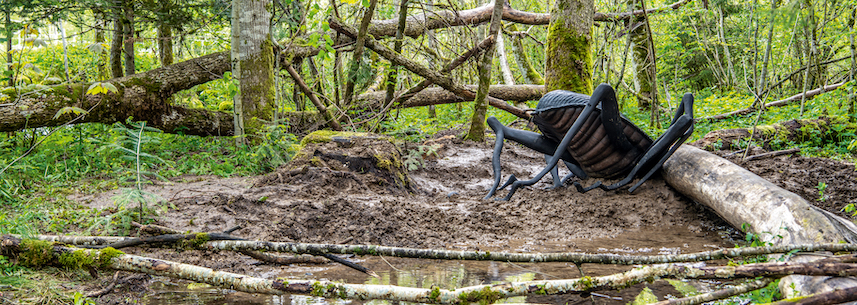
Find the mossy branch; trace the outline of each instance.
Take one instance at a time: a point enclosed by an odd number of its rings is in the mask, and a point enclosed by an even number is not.
[[[794,274],[809,275],[837,275],[842,276],[857,275],[857,264],[833,262],[817,263],[769,263],[738,266],[700,267],[667,264],[642,267],[625,272],[606,276],[559,280],[512,282],[489,285],[479,285],[450,290],[434,288],[427,289],[382,285],[345,284],[336,282],[307,280],[289,281],[280,279],[272,280],[213,270],[209,268],[146,257],[124,254],[116,250],[107,257],[102,250],[68,248],[60,246],[53,246],[51,255],[58,256],[68,252],[78,253],[84,257],[98,257],[97,262],[90,267],[136,272],[194,281],[250,293],[310,295],[331,298],[339,298],[363,300],[378,299],[438,304],[455,304],[475,302],[491,303],[504,298],[537,294],[557,294],[580,293],[609,289],[617,289],[658,278],[755,278],[760,276],[777,277]],[[22,244],[33,242],[5,235],[0,243],[0,251],[19,256],[24,255]]]
[[[346,254],[388,256],[408,258],[518,262],[569,262],[578,264],[589,263],[630,265],[641,264],[655,264],[702,261],[773,254],[823,251],[834,252],[857,252],[857,244],[800,244],[759,247],[731,248],[676,255],[629,255],[577,253],[573,252],[551,253],[519,253],[422,249],[371,245],[346,245],[234,240],[208,241],[200,246],[202,249],[239,251],[248,250],[262,250],[270,252],[283,252],[318,255],[327,254]],[[73,241],[83,244],[91,244],[100,240],[111,240],[116,237],[82,236],[72,238],[44,235],[40,235],[32,238],[54,241],[58,240]]]

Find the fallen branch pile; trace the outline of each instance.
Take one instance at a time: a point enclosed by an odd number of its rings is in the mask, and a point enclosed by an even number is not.
[[[480,285],[448,290],[436,288],[428,289],[381,285],[348,284],[325,281],[303,280],[290,281],[279,279],[272,280],[213,270],[208,268],[152,258],[126,254],[111,248],[97,249],[78,249],[36,240],[24,240],[7,234],[0,241],[0,251],[32,264],[37,262],[22,257],[32,257],[30,252],[37,251],[42,259],[41,264],[69,264],[68,256],[79,258],[75,267],[118,270],[144,273],[194,281],[250,293],[281,294],[296,294],[362,300],[378,299],[436,304],[454,304],[476,302],[493,302],[503,298],[536,294],[544,295],[578,293],[618,289],[653,279],[666,278],[697,279],[754,279],[760,277],[776,278],[788,275],[829,275],[850,276],[857,275],[857,264],[853,263],[854,256],[845,256],[814,263],[799,263],[783,262],[754,264],[735,266],[695,266],[683,264],[664,264],[640,267],[626,272],[606,276],[556,280],[513,282],[490,285]],[[855,248],[847,245],[831,244],[798,247],[788,251],[805,249],[812,250],[818,249],[837,250]],[[772,247],[768,248],[749,248],[751,253],[781,252],[789,247]],[[762,283],[757,283],[751,287],[757,287]],[[848,299],[857,298],[852,294]],[[707,255],[695,255],[702,258]]]

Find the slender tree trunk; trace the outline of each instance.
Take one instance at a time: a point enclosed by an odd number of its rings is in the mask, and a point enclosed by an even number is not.
[[[648,27],[643,24],[649,22],[644,16],[632,17],[629,24],[636,27],[630,33],[633,70],[635,75],[634,84],[635,91],[638,93],[637,97],[638,107],[640,111],[647,111],[651,110],[651,103],[653,92],[653,82],[650,71],[650,66],[653,65],[650,54],[648,39],[649,35],[648,31]],[[641,0],[632,0],[629,4],[629,11],[640,10],[642,6]],[[643,25],[636,25],[641,22]]]
[[[233,19],[233,26],[237,24],[238,30],[238,42],[233,41],[232,49],[237,49],[237,59],[240,67],[239,86],[241,92],[240,101],[242,114],[241,115],[245,135],[254,135],[262,131],[265,123],[273,121],[275,109],[275,94],[273,69],[274,63],[273,44],[271,40],[270,29],[272,4],[271,0],[236,0],[238,6],[233,6],[233,11],[238,10],[237,19]]]
[[[13,62],[12,46],[13,46],[12,42],[13,40],[11,16],[11,9],[8,5],[4,6],[5,16],[5,27],[6,31],[5,35],[7,39],[6,44],[6,63],[9,64]],[[10,76],[7,83],[9,87],[14,87],[14,78]]]
[[[496,48],[492,47],[484,51],[482,59],[478,65],[479,75],[479,85],[474,102],[474,110],[469,131],[465,139],[481,142],[484,140],[484,136],[486,117],[488,105],[488,91],[491,79],[491,70],[494,54]],[[497,38],[501,33],[499,32],[501,25],[503,6],[503,0],[494,0],[494,9],[487,35]]]
[[[352,61],[349,67],[348,75],[346,81],[344,96],[344,106],[346,107],[350,106],[353,97],[356,78],[360,63],[361,63],[364,49],[364,42],[371,19],[374,13],[377,2],[377,0],[370,0],[369,7],[364,12],[352,56]]]
[[[121,20],[121,1],[116,1],[114,4],[120,7],[114,11],[113,22],[113,38],[111,42],[110,55],[110,66],[112,79],[124,76],[124,71],[122,65],[122,60],[123,32],[123,24]]]
[[[519,68],[523,73],[525,79],[528,84],[533,84],[544,85],[544,79],[540,73],[534,68],[530,59],[524,47],[522,38],[518,35],[515,35],[512,40],[513,51]],[[513,23],[508,25],[508,29],[513,32],[517,32],[518,30],[515,24]]]
[[[503,83],[506,85],[514,85],[515,81],[511,70],[509,66],[508,61],[506,54],[505,41],[504,36],[502,32],[498,32],[496,43],[496,50],[498,58],[501,74],[503,78]]]
[[[815,83],[810,78],[812,74],[810,70],[813,70],[813,63],[815,58],[816,48],[814,36],[815,22],[815,18],[814,9],[811,1],[806,1],[807,6],[807,21],[804,26],[804,30],[810,48],[806,52],[807,60],[807,64],[804,75],[803,81],[802,92],[804,92],[800,105],[800,117],[802,117],[805,109],[806,92],[810,82]]]
[[[402,52],[404,36],[403,34],[406,26],[408,0],[400,0],[399,17],[397,30],[394,45],[394,51],[398,53]],[[390,103],[393,101],[394,96],[398,83],[398,78],[399,66],[391,63],[391,66],[386,78],[386,82],[385,109],[391,107]],[[379,122],[386,118],[386,111],[384,111],[378,121]]]
[[[731,88],[736,82],[736,75],[731,54],[729,46],[729,43],[728,43],[724,33],[725,22],[724,21],[725,17],[725,13],[722,7],[719,7],[717,11],[718,11],[718,33],[720,41],[723,46],[724,55],[728,70],[726,75],[727,85]]]
[[[306,103],[303,97],[300,93],[300,90],[293,90],[292,99],[295,104],[296,111],[306,111]],[[292,68],[297,71],[303,71],[303,64],[304,58],[295,58],[291,64]],[[293,80],[293,88],[298,87],[297,80]]]
[[[241,37],[241,23],[238,21],[241,16],[239,7],[240,8],[242,4],[241,0],[232,0],[231,33],[231,42],[230,57],[232,68],[232,80],[234,84],[239,84],[242,74],[239,48],[234,46],[239,46]],[[246,136],[244,128],[244,113],[242,99],[240,90],[238,90],[233,97],[233,133],[237,146],[246,144]]]
[[[851,15],[848,24],[850,28],[849,38],[850,46],[850,58],[851,56],[849,75],[849,80],[853,83],[850,91],[849,108],[850,121],[854,121],[857,120],[857,109],[855,109],[857,102],[857,94],[853,85],[854,83],[857,72],[857,41],[855,41],[855,28],[857,28],[857,8],[855,8],[851,11]]]
[[[173,64],[174,60],[173,49],[172,34],[172,30],[171,26],[165,23],[163,23],[158,26],[158,37],[159,59],[162,66],[167,66]]]
[[[434,30],[427,30],[427,43],[430,50],[435,51],[437,50],[437,39]],[[439,66],[438,60],[433,56],[427,56],[428,63],[430,68],[435,69]],[[436,109],[435,105],[431,105],[427,107],[427,113],[430,118],[436,118]],[[434,11],[434,0],[427,0],[426,6],[428,11]]]
[[[135,59],[134,42],[135,44],[134,16],[133,3],[126,0],[123,3],[123,16],[122,20],[123,28],[123,43],[125,76],[136,74],[135,65]]]
[[[770,17],[769,21],[770,25],[769,31],[767,37],[766,47],[763,60],[763,65],[761,75],[761,84],[757,88],[756,92],[757,92],[754,104],[753,106],[755,107],[764,105],[764,101],[762,99],[762,91],[767,90],[768,72],[768,68],[772,46],[773,34],[775,25],[774,23],[776,7],[777,7],[777,0],[771,0],[771,8]]]
[[[108,24],[105,18],[105,14],[101,11],[93,11],[93,15],[95,18],[95,39],[95,43],[101,44],[105,43],[105,35],[104,35],[107,24]],[[100,47],[101,51],[99,53],[97,81],[103,81],[109,79],[110,77],[107,66],[109,63],[109,54],[106,49]]]
[[[591,94],[593,87],[591,76],[592,66],[591,44],[592,40],[591,33],[594,11],[594,0],[556,0],[551,10],[551,17],[548,34],[546,54],[545,81],[546,91],[561,89],[587,94]]]
[[[65,29],[64,28],[64,23],[62,19],[58,19],[56,26],[60,34],[63,47],[63,59],[65,79],[66,82],[72,82],[70,75],[70,71],[68,61],[68,46]]]

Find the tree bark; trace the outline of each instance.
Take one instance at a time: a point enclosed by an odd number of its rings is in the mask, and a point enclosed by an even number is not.
[[[643,25],[637,26],[638,23],[643,24],[649,22],[644,16],[640,16],[631,18],[629,24],[635,27],[629,32],[631,44],[632,64],[635,77],[634,82],[635,91],[639,94],[637,99],[638,107],[641,112],[650,111],[651,105],[653,90],[653,83],[650,66],[654,64],[650,55],[648,26]],[[629,7],[635,9],[643,8],[641,0],[633,0]]]
[[[415,37],[423,35],[426,31],[430,30],[460,26],[479,24],[489,22],[494,8],[492,2],[477,8],[459,11],[445,10],[440,10],[427,14],[421,14],[408,17],[405,36]],[[614,22],[626,20],[634,16],[640,16],[645,13],[652,14],[677,9],[691,1],[689,0],[681,0],[666,6],[640,11],[617,13],[595,13],[591,15],[593,21]],[[552,14],[535,13],[516,10],[504,4],[502,15],[504,21],[530,25],[549,25]],[[368,29],[369,33],[377,39],[394,36],[396,31],[397,19],[375,20]]]
[[[493,59],[496,48],[496,43],[495,47],[489,48],[483,52],[481,61],[478,63],[479,83],[474,101],[474,111],[471,120],[470,127],[465,139],[480,142],[484,141],[485,126],[488,103],[488,90],[490,85]],[[495,42],[502,38],[498,36],[500,34],[501,22],[504,0],[494,0],[494,8],[490,26],[487,35],[489,37],[494,37]]]
[[[850,30],[849,36],[850,48],[850,59],[849,80],[853,83],[857,74],[857,39],[856,41],[854,32],[857,25],[857,8],[855,8],[851,11],[851,15],[848,21]],[[857,118],[857,92],[855,92],[855,88],[852,86],[850,90],[850,97],[848,102],[849,108],[848,112],[850,116],[850,121],[854,122]]]
[[[127,77],[136,73],[135,66],[135,53],[134,48],[135,40],[134,33],[135,35],[134,24],[134,10],[133,3],[127,0],[122,2],[123,6],[122,5],[123,14],[121,20],[123,31],[123,42],[124,66],[125,68],[124,73]]]
[[[270,31],[271,14],[270,10],[272,6],[271,0],[237,0],[238,6],[232,8],[238,11],[238,19],[232,22],[238,24],[238,43],[233,42],[232,48],[237,48],[239,71],[240,101],[241,120],[243,132],[247,135],[252,135],[261,132],[265,125],[273,121],[275,109],[274,98],[275,94],[274,81],[274,51]]]
[[[362,57],[369,24],[374,13],[377,0],[370,0],[369,7],[364,11],[363,16],[357,36],[353,37],[356,41],[346,81],[343,106],[345,107],[349,107],[354,94],[354,89],[359,66],[362,61]]]
[[[123,25],[121,19],[121,0],[116,0],[113,4],[119,7],[113,13],[113,35],[110,50],[110,61],[111,77],[115,78],[124,77],[124,71],[122,65],[122,49],[124,32],[123,29]]]
[[[172,133],[181,132],[194,135],[231,135],[232,127],[229,113],[196,109],[191,109],[169,105],[165,99],[180,91],[221,77],[229,68],[228,52],[221,52],[130,76],[109,80],[120,91],[97,96],[84,94],[89,84],[66,84],[55,86],[43,91],[12,93],[11,100],[19,99],[18,105],[0,106],[0,131],[16,131],[26,127],[31,128],[61,125],[66,121],[64,117],[54,119],[54,115],[64,107],[71,105],[85,110],[99,104],[79,122],[99,122],[108,124],[123,122],[130,116],[139,121],[147,121],[148,125]]]
[[[523,39],[518,35],[512,38],[513,51],[515,55],[516,61],[528,84],[544,85],[544,79],[540,73],[534,68],[530,59],[525,50],[523,43]],[[510,31],[517,32],[517,28],[515,24],[510,24],[508,27]]]
[[[814,207],[798,195],[787,191],[756,175],[722,158],[688,145],[682,145],[665,164],[662,169],[664,180],[678,191],[692,199],[711,208],[726,221],[736,227],[747,226],[748,230],[759,236],[762,242],[769,242],[775,245],[801,244],[802,243],[857,242],[857,227],[851,222]],[[857,285],[855,278],[812,278],[791,276],[783,279],[780,283],[780,288],[784,295],[793,295],[796,291],[802,294],[812,294],[819,290],[841,285],[847,287]],[[813,259],[808,256],[802,256],[798,259]]]
[[[551,22],[548,29],[545,69],[545,83],[546,91],[551,91],[559,89],[572,91],[585,94],[591,94],[593,88],[591,74],[593,64],[591,52],[591,45],[592,41],[591,30],[593,22],[594,6],[593,0],[556,0],[551,10]]]
[[[51,245],[37,262],[43,264],[56,264],[61,254],[73,252],[92,258],[96,263],[88,267],[129,271],[196,281],[249,293],[314,295],[329,298],[340,298],[364,300],[373,299],[439,304],[459,304],[463,301],[470,303],[476,302],[491,303],[503,298],[536,294],[547,295],[590,292],[604,290],[613,290],[659,278],[695,278],[712,279],[735,278],[754,278],[760,276],[778,277],[791,274],[820,275],[857,275],[857,264],[845,263],[806,263],[802,264],[786,263],[753,264],[740,266],[704,267],[671,264],[641,267],[622,273],[604,276],[574,279],[510,282],[492,285],[479,285],[450,290],[435,288],[427,289],[380,285],[345,284],[326,281],[304,280],[285,281],[281,279],[269,280],[238,274],[213,270],[208,268],[169,261],[126,254],[119,252],[69,248]],[[0,242],[0,251],[16,256],[23,251],[22,240],[6,235]]]

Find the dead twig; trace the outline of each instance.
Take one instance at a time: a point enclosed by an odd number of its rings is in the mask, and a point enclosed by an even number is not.
[[[119,271],[116,271],[110,284],[106,287],[100,290],[87,294],[86,297],[91,298],[97,298],[99,297],[107,294],[113,290],[117,283]]]
[[[802,150],[799,148],[795,148],[791,149],[783,150],[769,152],[750,156],[744,159],[744,161],[748,161],[757,160],[774,157],[784,155],[792,154],[800,152]]]

